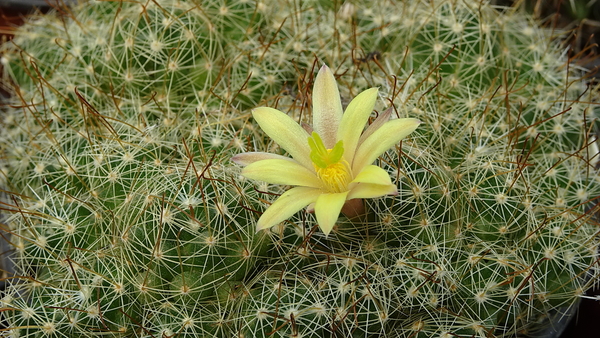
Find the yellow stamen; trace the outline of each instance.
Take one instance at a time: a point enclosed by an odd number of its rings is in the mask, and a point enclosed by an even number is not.
[[[333,164],[329,165],[325,168],[321,168],[315,165],[315,168],[317,175],[322,181],[329,192],[333,192],[337,193],[347,191],[348,189],[348,185],[351,181],[350,168],[345,160],[341,160],[340,162]]]

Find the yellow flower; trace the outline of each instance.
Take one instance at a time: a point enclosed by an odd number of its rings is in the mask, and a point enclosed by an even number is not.
[[[284,113],[272,108],[262,107],[253,110],[252,115],[265,133],[290,154],[292,158],[270,153],[254,152],[238,154],[231,159],[244,167],[241,174],[248,178],[274,184],[295,186],[282,195],[262,214],[257,224],[257,231],[271,227],[283,221],[308,205],[313,205],[317,221],[323,232],[328,235],[334,226],[345,203],[353,199],[372,198],[390,194],[397,194],[397,188],[385,170],[372,164],[380,155],[416,129],[420,123],[417,119],[407,118],[390,120],[391,110],[379,116],[367,129],[363,131],[376,101],[378,91],[375,87],[364,91],[354,98],[343,113],[338,87],[333,74],[327,66],[323,66],[316,77],[313,92],[313,126],[304,128]]]

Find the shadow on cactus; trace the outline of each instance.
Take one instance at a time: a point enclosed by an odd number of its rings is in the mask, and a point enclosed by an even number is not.
[[[1,50],[5,81],[12,83],[13,97],[3,111],[0,141],[5,236],[16,271],[7,271],[8,286],[1,299],[4,332],[12,337],[474,337],[530,336],[553,328],[553,321],[566,314],[599,278],[597,204],[599,192],[596,89],[587,86],[550,31],[540,28],[519,10],[455,1],[395,4],[385,1],[335,4],[318,1],[289,2],[164,0],[120,2],[92,1],[86,4],[31,18]],[[308,202],[256,233],[257,222],[288,188],[247,179],[230,158],[245,151],[294,156],[293,149],[280,149],[250,116],[254,107],[272,107],[295,123],[306,124],[313,120],[314,80],[322,63],[331,65],[331,77],[338,83],[342,109],[369,87],[374,107],[365,112],[366,132],[388,113],[393,121],[413,117],[424,123],[374,161],[392,189],[365,201],[364,212],[353,218],[327,212],[327,235],[318,229],[324,218],[301,210]],[[340,165],[339,151],[317,131],[325,151],[315,137],[303,146],[317,154],[311,164]]]

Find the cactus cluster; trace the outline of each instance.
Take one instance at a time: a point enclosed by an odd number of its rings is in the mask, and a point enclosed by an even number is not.
[[[551,31],[542,28],[518,10],[459,0],[368,2],[217,0],[94,1],[31,18],[1,50],[5,81],[12,82],[12,100],[2,114],[1,139],[4,228],[16,269],[0,302],[6,337],[489,337],[531,335],[550,326],[549,319],[564,314],[600,276],[596,198],[600,195],[596,139],[597,91],[588,88]],[[243,151],[279,151],[250,118],[250,109],[259,106],[277,107],[299,121],[309,121],[312,80],[322,62],[335,72],[344,104],[366,88],[379,87],[380,95],[373,116],[392,106],[397,117],[415,117],[424,122],[417,131],[377,161],[397,183],[400,194],[367,201],[367,214],[354,219],[341,217],[329,237],[318,231],[314,214],[301,212],[271,229],[255,232],[257,218],[285,188],[245,180],[229,158]]]

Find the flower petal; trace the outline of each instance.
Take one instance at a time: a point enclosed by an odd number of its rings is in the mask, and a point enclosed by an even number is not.
[[[293,157],[294,159],[307,168],[312,168],[312,163],[309,156],[310,152],[308,145],[308,141],[309,136],[303,128],[290,117],[281,111],[272,108],[264,107],[260,107],[252,111],[253,116],[264,132]]]
[[[327,235],[330,233],[335,223],[339,217],[339,214],[347,198],[349,191],[339,193],[331,193],[321,194],[317,199],[315,203],[315,214],[321,230]]]
[[[358,142],[358,146],[363,143],[365,139],[369,137],[371,134],[377,130],[387,122],[388,122],[390,118],[393,111],[393,110],[392,106],[378,116],[365,130],[360,137],[359,141]]]
[[[296,187],[289,190],[282,195],[262,214],[257,223],[257,231],[269,228],[285,220],[307,205],[316,201],[318,196],[322,194],[320,190],[307,187]]]
[[[315,172],[310,170],[293,160],[277,159],[268,159],[255,162],[249,165],[242,170],[242,175],[248,178],[274,184],[278,184],[300,186],[304,186],[316,188],[322,188],[322,181],[316,176]]]
[[[388,173],[383,169],[375,165],[368,165],[357,175],[351,183],[368,183],[382,185],[388,185],[392,184],[391,179]]]
[[[365,125],[366,124],[375,104],[377,98],[378,88],[372,88],[362,92],[351,101],[347,107],[342,117],[337,134],[337,140],[343,141],[344,150],[344,157],[347,162],[351,163],[355,153],[358,142]]]
[[[346,199],[365,198],[373,198],[382,196],[387,195],[397,195],[397,186],[394,184],[384,185],[378,184],[364,183],[360,183],[352,187]]]
[[[331,149],[336,143],[337,132],[343,113],[339,91],[334,75],[325,64],[320,70],[316,77],[314,85],[312,97],[313,105],[313,128],[323,140],[326,148]]]
[[[304,122],[301,122],[301,125],[304,130],[310,135],[314,131],[311,125],[308,124]]]
[[[402,118],[389,121],[378,129],[361,144],[357,150],[352,165],[353,172],[360,172],[366,166],[373,163],[375,159],[390,148],[415,130],[421,122],[419,120],[412,118]]]
[[[261,152],[249,152],[245,153],[241,153],[236,155],[231,158],[232,161],[237,164],[242,166],[246,166],[258,161],[269,159],[279,159],[283,160],[294,161],[292,159],[285,156],[280,155],[271,153]]]

